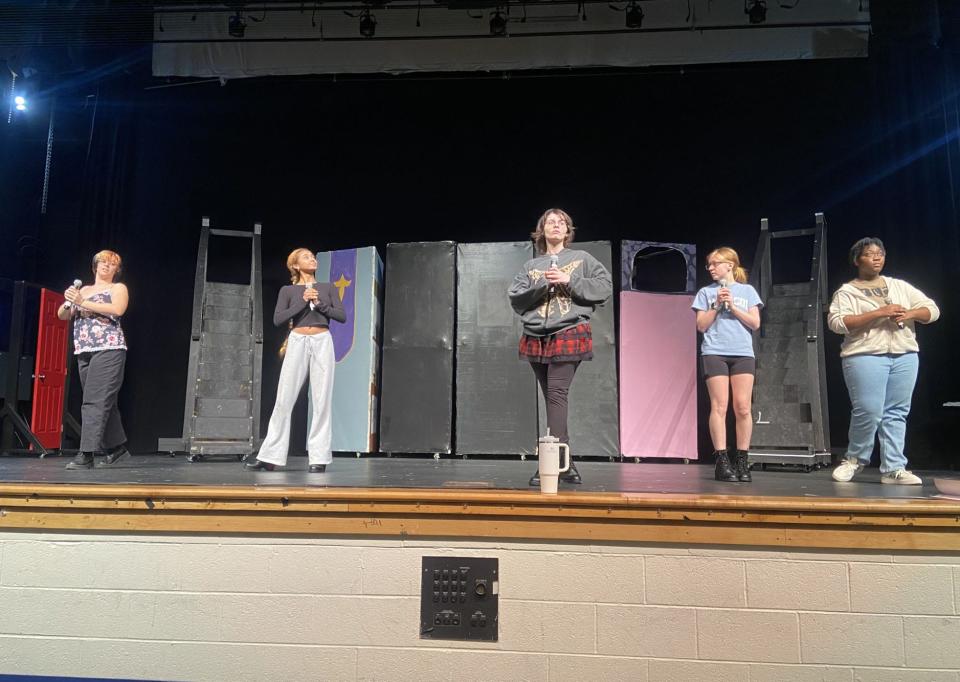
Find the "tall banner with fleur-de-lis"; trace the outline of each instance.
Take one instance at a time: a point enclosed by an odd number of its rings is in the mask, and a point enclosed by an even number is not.
[[[317,253],[317,281],[332,283],[345,307],[346,322],[330,321],[330,332],[333,338],[336,362],[333,398],[332,423],[332,450],[365,453],[378,451],[378,388],[380,345],[380,309],[382,302],[383,265],[375,247],[359,248]]]

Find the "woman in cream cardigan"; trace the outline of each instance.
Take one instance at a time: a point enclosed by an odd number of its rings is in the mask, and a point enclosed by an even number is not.
[[[870,462],[876,436],[879,431],[882,484],[920,485],[923,480],[906,469],[907,461],[904,451],[906,424],[918,371],[918,347],[914,326],[916,322],[927,324],[939,319],[939,310],[936,304],[922,292],[903,280],[880,276],[885,263],[885,249],[881,239],[868,237],[858,240],[850,249],[850,262],[857,270],[857,277],[839,288],[831,300],[828,323],[831,330],[845,337],[841,347],[842,368],[852,407],[846,457],[833,471],[834,480],[847,483]]]

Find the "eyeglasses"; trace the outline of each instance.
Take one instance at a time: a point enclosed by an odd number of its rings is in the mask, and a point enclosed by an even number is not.
[[[866,257],[870,258],[879,257],[885,257],[885,252],[881,250],[876,250],[872,251],[864,251],[861,253],[861,257]]]
[[[728,261],[711,261],[707,263],[706,268],[708,270],[717,266],[721,264],[727,263],[731,263]]]

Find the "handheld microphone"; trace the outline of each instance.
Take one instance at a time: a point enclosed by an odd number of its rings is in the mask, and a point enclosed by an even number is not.
[[[551,269],[556,269],[558,265],[558,254],[550,254],[550,261]],[[553,293],[555,290],[555,285],[551,284],[549,288],[550,293]]]
[[[75,279],[72,286],[79,290],[82,285],[82,281],[78,279]],[[67,309],[71,309],[74,305],[68,301],[63,305]]]
[[[902,321],[898,321],[897,323],[896,321],[897,327],[901,330],[902,330],[906,327]],[[884,299],[884,301],[886,305],[891,305],[893,304],[892,300],[888,297]]]
[[[314,289],[315,282],[308,282],[310,283],[306,283],[306,288],[309,289]],[[309,307],[311,311],[315,311],[315,302],[311,300],[309,303]]]
[[[720,279],[718,282],[721,288],[727,288],[728,284],[726,279]],[[730,308],[730,304],[728,300],[723,303],[723,309],[729,312]]]

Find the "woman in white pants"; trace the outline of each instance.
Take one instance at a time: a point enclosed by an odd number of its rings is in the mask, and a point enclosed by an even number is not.
[[[276,400],[265,438],[256,457],[244,463],[247,470],[272,470],[277,466],[285,466],[288,454],[292,411],[308,374],[312,401],[312,413],[307,442],[309,472],[322,474],[332,460],[331,443],[331,405],[334,381],[335,360],[333,342],[329,329],[329,321],[346,322],[346,315],[337,289],[328,283],[316,283],[317,260],[309,249],[299,247],[288,255],[287,264],[292,283],[281,288],[274,315],[274,325],[279,326],[287,324],[290,329],[280,375]]]

